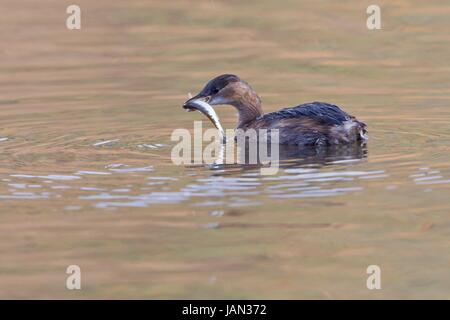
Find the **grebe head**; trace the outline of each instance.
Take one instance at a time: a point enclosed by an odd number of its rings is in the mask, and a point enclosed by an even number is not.
[[[239,119],[238,128],[252,121],[263,114],[261,106],[261,102],[259,97],[249,84],[242,80],[238,76],[231,74],[223,74],[209,81],[203,89],[195,96],[187,101],[186,103],[192,100],[203,99],[211,105],[232,105],[239,111]]]

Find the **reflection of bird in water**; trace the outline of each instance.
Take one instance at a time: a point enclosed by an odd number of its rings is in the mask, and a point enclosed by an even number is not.
[[[356,142],[352,144],[318,147],[301,147],[289,145],[279,145],[279,161],[277,166],[284,169],[289,168],[295,168],[305,166],[320,166],[332,165],[336,162],[351,162],[360,160],[367,157],[367,145]],[[263,163],[258,155],[256,161],[250,157],[249,144],[246,144],[245,147],[236,146],[237,160],[234,164],[226,164],[224,148],[221,148],[218,157],[213,165],[208,167],[212,169],[226,170],[219,174],[222,175],[233,174],[233,169],[242,170],[255,170],[263,168],[268,163]],[[271,158],[271,149],[269,145],[266,150],[268,151],[267,157]]]
[[[286,168],[297,167],[307,165],[316,165],[321,166],[331,164],[337,161],[344,161],[359,160],[367,157],[367,145],[356,142],[351,144],[327,146],[319,147],[314,147],[308,146],[299,148],[298,146],[288,145],[279,145],[279,168]],[[259,168],[263,166],[259,158],[256,164],[249,158],[249,150],[250,146],[247,144],[236,153],[246,156],[240,158],[239,165],[244,169],[252,169]],[[270,151],[270,145],[267,148],[269,158],[271,156]]]

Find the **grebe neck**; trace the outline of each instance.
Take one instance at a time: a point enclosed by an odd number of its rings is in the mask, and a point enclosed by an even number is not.
[[[251,91],[247,91],[245,95],[240,99],[236,101],[232,104],[238,111],[238,123],[237,128],[241,128],[253,121],[257,118],[263,115],[263,113],[261,105],[261,101],[258,95],[252,90]]]

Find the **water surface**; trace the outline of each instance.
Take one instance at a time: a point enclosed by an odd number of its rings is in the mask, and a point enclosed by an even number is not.
[[[0,20],[0,151],[0,297],[23,298],[450,298],[450,232],[450,66],[450,6],[444,1],[381,1],[383,30],[369,32],[365,25],[367,2],[297,1],[244,3],[240,1],[130,1],[122,3],[78,1],[82,11],[82,30],[70,31],[65,28],[65,5],[56,1],[2,1],[8,12]],[[193,129],[193,121],[202,119],[199,113],[186,113],[180,108],[188,93],[198,91],[207,80],[226,71],[238,74],[260,92],[265,112],[314,100],[336,103],[368,124],[370,139],[367,148],[340,149],[324,154],[305,153],[287,157],[276,176],[260,176],[259,167],[234,165],[211,169],[205,166],[174,166],[170,160],[171,132],[177,128]],[[65,290],[66,267],[73,263],[82,267],[82,291]],[[382,290],[372,292],[366,288],[366,267],[375,264],[382,268]],[[235,127],[235,111],[228,107],[216,108],[226,128]]]

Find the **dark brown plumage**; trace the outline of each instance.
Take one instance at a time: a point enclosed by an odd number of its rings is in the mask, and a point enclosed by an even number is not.
[[[279,143],[302,146],[333,145],[344,143],[362,142],[367,140],[366,131],[366,125],[334,105],[321,102],[308,103],[266,114],[262,111],[260,98],[247,82],[241,80],[237,75],[224,74],[209,81],[206,85],[193,99],[203,98],[211,105],[228,104],[234,106],[238,111],[239,116],[237,129],[253,129],[257,131],[261,129],[279,129]]]

